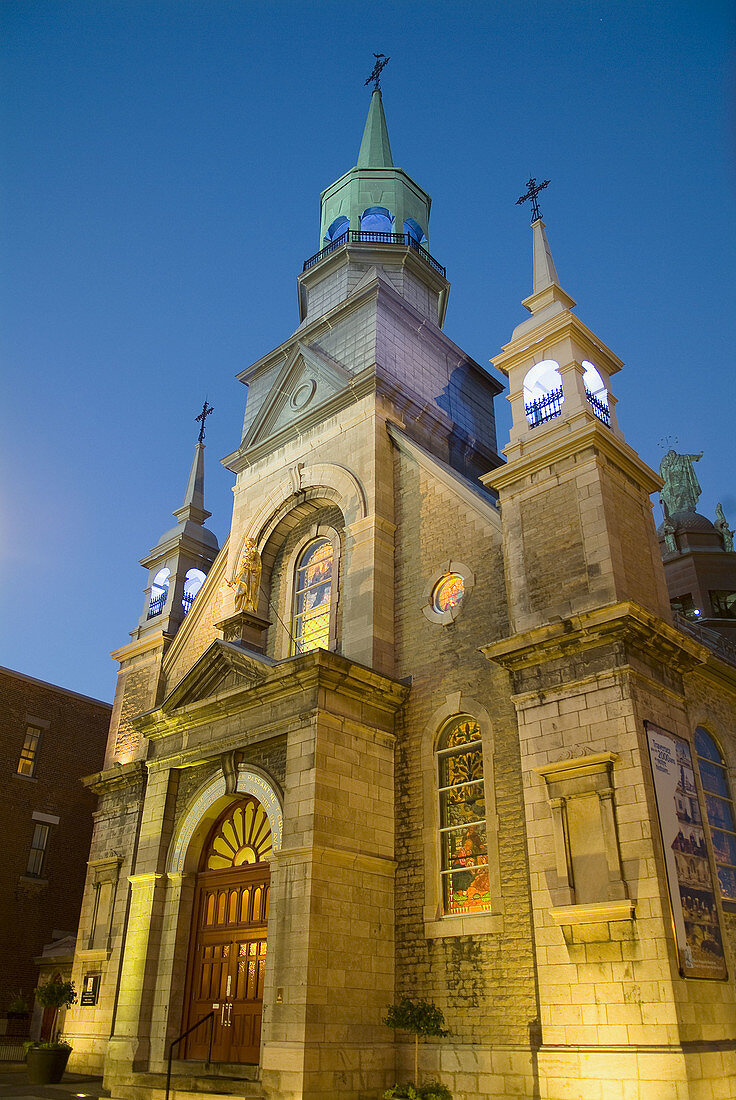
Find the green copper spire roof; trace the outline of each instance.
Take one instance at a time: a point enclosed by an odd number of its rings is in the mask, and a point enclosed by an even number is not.
[[[381,212],[390,218],[390,231],[400,234],[412,231],[418,241],[427,247],[431,198],[403,169],[394,165],[380,90],[376,89],[372,94],[359,153],[357,164],[321,193],[320,248],[342,237],[348,229],[354,232],[361,230],[363,214]]]
[[[393,167],[393,162],[386,121],[382,103],[381,89],[375,89],[372,95],[357,162],[357,167]]]

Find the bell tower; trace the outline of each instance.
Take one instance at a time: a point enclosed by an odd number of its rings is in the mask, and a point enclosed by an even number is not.
[[[544,225],[540,216],[533,221],[533,292],[522,303],[532,316],[520,324],[493,364],[508,377],[512,422],[506,465],[486,476],[483,482],[499,492],[503,514],[508,595],[513,629],[521,631],[598,606],[629,599],[669,621],[669,604],[662,574],[650,498],[661,482],[626,442],[619,427],[611,379],[622,368],[622,361],[572,312],[576,302],[560,285]]]
[[[483,477],[485,484],[499,491],[510,634],[482,648],[486,657],[507,670],[517,717],[536,942],[541,1034],[539,1069],[550,1096],[576,1095],[588,1072],[575,1052],[586,1048],[601,1056],[595,1088],[637,1082],[642,1068],[635,1050],[671,1048],[657,1070],[662,1080],[686,1082],[685,1060],[663,1021],[692,1011],[693,987],[661,959],[662,943],[672,938],[664,858],[653,830],[652,777],[645,732],[650,724],[686,737],[689,728],[684,677],[705,658],[703,648],[673,627],[649,497],[663,484],[626,442],[617,421],[611,381],[623,363],[572,311],[575,303],[560,285],[541,215],[532,221],[534,290],[523,303],[530,313],[493,363],[508,376],[513,419],[505,466]],[[653,966],[662,979],[655,993],[629,1003],[627,982],[642,990]],[[601,960],[606,960],[606,994],[592,1005],[584,992],[601,981]],[[641,1045],[617,1054],[624,1029]]]

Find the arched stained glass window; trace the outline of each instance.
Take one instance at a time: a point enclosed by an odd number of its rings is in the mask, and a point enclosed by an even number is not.
[[[712,840],[721,895],[728,900],[736,902],[736,822],[725,762],[712,736],[702,726],[695,730],[695,751],[706,804],[706,812]]]
[[[322,537],[311,541],[305,548],[297,560],[295,577],[293,627],[294,650],[297,654],[309,652],[319,648],[328,649],[330,645],[330,628],[333,599],[333,578],[334,550],[331,538]]]
[[[215,826],[203,854],[202,869],[207,870],[233,869],[245,865],[268,861],[272,853],[272,836],[268,817],[264,808],[255,798],[249,798],[233,805]]]
[[[439,798],[440,840],[443,910],[446,915],[476,913],[490,910],[491,902],[488,867],[487,829],[481,733],[478,723],[468,715],[450,719],[441,733],[436,754]]]

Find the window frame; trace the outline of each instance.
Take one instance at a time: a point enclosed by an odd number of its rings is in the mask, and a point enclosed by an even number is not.
[[[303,655],[297,648],[295,633],[295,617],[298,564],[309,544],[321,538],[331,540],[333,553],[333,567],[328,645],[329,652],[339,652],[338,624],[338,608],[341,595],[342,582],[341,569],[341,535],[332,525],[315,523],[295,547],[284,564],[287,580],[285,595],[285,604],[282,617],[286,627],[283,633],[284,639],[281,649],[282,657],[293,657]],[[317,652],[308,649],[307,653]]]
[[[28,779],[35,778],[35,775],[43,732],[43,727],[27,721],[24,737],[24,741],[19,755],[15,774]],[[24,755],[27,750],[27,744],[30,731],[34,731],[36,735],[32,753],[29,757]],[[30,765],[30,770],[21,770],[21,765],[27,761]]]
[[[700,721],[693,729],[692,740],[692,754],[697,773],[697,779],[700,791],[702,811],[714,869],[714,884],[717,888],[719,901],[731,912],[736,912],[736,897],[727,897],[722,890],[718,871],[721,866],[730,868],[736,865],[719,860],[713,836],[714,830],[736,837],[736,831],[732,832],[712,823],[709,811],[708,794],[720,799],[730,806],[732,819],[736,824],[736,806],[733,795],[733,779],[732,770],[723,751],[720,739],[714,734],[710,725]],[[706,788],[701,771],[701,760],[722,769],[728,796],[727,798]],[[711,741],[720,759],[720,764],[700,755],[697,749],[696,740],[698,731],[702,731]]]
[[[464,935],[498,934],[504,931],[504,907],[501,890],[498,836],[498,819],[495,796],[495,769],[493,727],[488,713],[479,701],[458,691],[447,695],[444,702],[435,710],[423,731],[420,750],[424,807],[424,827],[422,831],[424,862],[424,932],[427,939],[448,938]],[[491,903],[490,910],[467,914],[445,914],[441,870],[439,777],[437,752],[440,738],[451,720],[467,719],[476,722],[480,728],[483,757],[487,862]]]
[[[34,879],[43,879],[48,852],[51,827],[50,823],[36,820],[32,820],[33,830],[29,849],[25,875]],[[43,840],[43,844],[39,846],[35,842],[41,830]],[[40,859],[33,858],[40,852]]]

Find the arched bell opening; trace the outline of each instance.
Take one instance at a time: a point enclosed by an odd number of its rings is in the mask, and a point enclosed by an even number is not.
[[[526,417],[530,427],[533,428],[546,421],[560,415],[561,409],[564,399],[562,380],[559,370],[559,364],[554,359],[545,359],[532,367],[526,374],[523,384],[523,394]]]
[[[209,829],[199,855],[191,922],[182,1031],[204,1020],[187,1038],[186,1059],[253,1064],[259,1062],[270,887],[270,860],[275,845],[268,812],[258,798],[249,794],[229,798]]]
[[[394,217],[388,209],[380,206],[372,206],[365,209],[361,215],[361,232],[380,233],[394,233]]]
[[[403,228],[403,232],[409,239],[411,244],[420,246],[426,248],[428,244],[427,238],[422,228],[414,218],[409,218],[404,221]]]
[[[349,219],[344,216],[340,216],[333,221],[328,228],[325,234],[324,241],[324,245],[326,246],[338,240],[346,235],[349,229]]]

